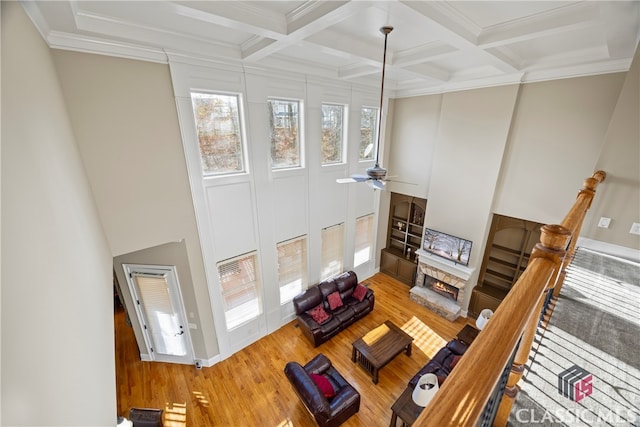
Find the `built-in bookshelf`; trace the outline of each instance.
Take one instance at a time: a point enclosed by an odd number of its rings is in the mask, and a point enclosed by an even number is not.
[[[478,315],[482,309],[488,308],[495,311],[527,266],[532,249],[539,240],[540,236],[540,229],[544,224],[532,221],[494,214],[480,271],[477,285],[472,292],[469,308],[469,313],[474,316]]]
[[[385,273],[409,285],[413,285],[417,268],[417,260],[416,251],[421,248],[427,200],[416,197],[391,192],[386,248],[382,250],[380,270]]]

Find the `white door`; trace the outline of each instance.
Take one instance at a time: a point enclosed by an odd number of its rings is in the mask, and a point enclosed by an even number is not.
[[[175,267],[124,264],[123,266],[135,307],[138,320],[144,335],[145,342],[150,360],[175,363],[194,364],[192,346],[185,314]]]

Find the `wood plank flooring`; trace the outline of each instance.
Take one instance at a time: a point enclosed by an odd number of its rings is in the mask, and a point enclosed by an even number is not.
[[[450,339],[468,322],[462,317],[452,323],[410,300],[408,286],[382,273],[379,273],[363,281],[373,289],[376,299],[374,311],[315,349],[297,328],[295,320],[216,365],[198,370],[194,366],[140,361],[133,330],[126,325],[124,312],[117,312],[115,320],[116,378],[118,414],[128,416],[130,407],[157,408],[164,409],[164,427],[209,426],[311,426],[315,425],[282,371],[287,361],[294,360],[303,364],[321,352],[328,356],[336,368],[361,394],[361,410],[346,422],[344,426],[389,426],[392,405],[405,388],[410,378]],[[375,385],[368,374],[351,360],[352,342],[389,319],[414,338],[412,356],[400,354],[380,371],[379,383]]]

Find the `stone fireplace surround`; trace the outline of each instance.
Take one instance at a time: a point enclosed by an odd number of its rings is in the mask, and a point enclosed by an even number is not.
[[[462,315],[466,317],[467,312],[461,308],[460,302],[465,301],[467,289],[470,289],[468,282],[474,270],[468,267],[460,265],[431,254],[421,249],[415,251],[418,256],[418,263],[417,276],[415,284],[410,291],[410,298],[414,301],[430,309],[450,321],[454,321],[458,317]],[[429,276],[458,289],[458,296],[456,301],[438,293],[425,287],[425,276]]]

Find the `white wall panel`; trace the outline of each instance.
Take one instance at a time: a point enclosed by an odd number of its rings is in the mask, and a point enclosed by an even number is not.
[[[208,187],[206,190],[211,222],[214,226],[212,230],[217,261],[226,259],[255,250],[257,246],[256,239],[257,234],[254,224],[253,198],[250,183],[239,183],[214,187]]]
[[[277,242],[280,242],[307,233],[308,227],[308,214],[307,210],[308,202],[308,188],[305,174],[273,180],[275,189],[272,200],[273,205],[275,234]]]

